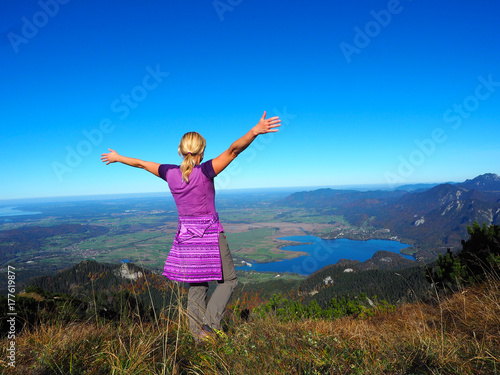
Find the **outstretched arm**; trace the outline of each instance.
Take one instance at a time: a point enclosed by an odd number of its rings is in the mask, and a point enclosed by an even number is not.
[[[281,121],[278,116],[265,119],[266,115],[265,110],[264,113],[258,124],[253,127],[247,134],[237,140],[225,151],[220,155],[212,160],[213,167],[216,174],[220,173],[243,151],[256,139],[258,135],[272,132],[276,132],[280,129],[276,129],[281,125]]]
[[[159,176],[158,171],[160,164],[158,163],[145,161],[138,159],[127,157],[120,155],[115,151],[111,149],[108,150],[111,152],[101,154],[101,160],[107,164],[105,165],[116,162],[120,162],[126,165],[130,166],[144,169],[152,173],[157,176]]]

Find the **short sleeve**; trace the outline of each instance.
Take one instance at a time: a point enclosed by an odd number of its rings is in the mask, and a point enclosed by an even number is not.
[[[202,172],[208,179],[212,179],[216,177],[216,174],[213,167],[212,163],[212,159],[211,159],[206,162],[201,164],[201,168]]]
[[[166,177],[168,169],[177,168],[179,167],[177,165],[167,164],[161,164],[158,169],[158,171],[159,177],[166,181],[167,181]]]

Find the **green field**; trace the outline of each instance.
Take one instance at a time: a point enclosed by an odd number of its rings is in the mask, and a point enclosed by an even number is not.
[[[265,282],[280,280],[290,282],[299,282],[304,280],[305,276],[295,274],[287,273],[278,274],[270,272],[241,271],[237,271],[238,281],[243,284],[259,284]]]
[[[225,209],[219,210],[219,215],[224,222],[251,223],[257,223],[283,221],[293,223],[336,223],[347,224],[342,215],[334,215],[330,213],[326,214],[319,210],[300,208],[270,208],[266,207],[262,208],[231,209]]]
[[[276,215],[276,211],[272,209],[257,209],[248,208],[244,209],[225,209],[219,210],[219,215],[221,219],[225,222],[250,223],[264,222],[268,222],[272,221]]]
[[[152,208],[146,210],[143,203],[140,209],[134,210],[133,203],[120,209],[114,206],[97,206],[94,213],[89,212],[89,204],[80,206],[76,203],[72,209],[64,208],[62,216],[52,215],[38,218],[34,216],[28,218],[23,222],[2,222],[2,230],[8,230],[27,226],[50,227],[62,224],[95,225],[109,229],[107,233],[89,238],[84,234],[63,233],[43,238],[35,248],[16,253],[15,258],[7,260],[41,267],[46,263],[52,267],[58,263],[65,265],[88,259],[93,259],[100,262],[119,262],[126,259],[153,269],[161,269],[171,246],[176,228],[176,217],[173,211],[159,211]],[[224,226],[228,229],[226,234],[231,251],[237,261],[267,262],[290,258],[296,254],[278,249],[274,238],[279,228],[258,228],[237,232],[231,232],[231,223],[267,223],[279,221],[294,223],[320,223],[343,222],[343,217],[323,215],[303,209],[294,209],[263,207],[243,208],[226,207],[222,208],[219,213]],[[17,244],[6,238],[3,243],[4,247]]]
[[[272,241],[272,237],[277,231],[276,229],[268,228],[259,228],[237,233],[226,232],[227,240],[233,255],[243,259],[244,260],[249,260],[259,262],[267,262],[279,259],[284,257],[269,251],[275,246]]]
[[[29,208],[41,212],[48,210],[47,214],[40,216],[35,215],[5,220],[0,225],[1,231],[17,230],[31,227],[37,229],[31,232],[27,231],[31,245],[22,247],[23,251],[11,252],[11,256],[2,260],[2,264],[17,264],[23,269],[43,272],[45,268],[52,270],[58,267],[66,267],[86,259],[93,259],[99,262],[116,263],[126,259],[151,269],[162,269],[173,240],[177,225],[177,214],[172,201],[168,204],[159,203],[157,199],[145,200],[130,199],[121,201],[72,203]],[[240,204],[229,200],[220,205],[219,216],[226,230],[227,239],[233,256],[237,262],[270,262],[298,256],[297,252],[281,250],[276,239],[277,233],[287,233],[307,225],[309,233],[320,236],[336,235],[337,231],[356,230],[348,225],[343,216],[336,215],[334,210],[276,207],[260,202],[244,202]],[[62,224],[83,225],[89,228],[93,226],[104,229],[94,235],[90,232],[65,233]],[[22,242],[17,243],[5,235],[0,242],[6,251],[17,248]],[[57,228],[61,226],[60,232],[43,228]],[[16,241],[23,241],[19,235]],[[43,235],[44,229],[49,235]]]

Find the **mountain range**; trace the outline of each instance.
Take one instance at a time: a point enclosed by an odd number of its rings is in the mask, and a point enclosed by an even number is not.
[[[360,227],[373,227],[377,229],[389,229],[393,235],[412,243],[417,250],[417,256],[426,259],[446,251],[447,248],[458,251],[462,239],[467,239],[467,227],[475,221],[489,225],[500,224],[500,178],[497,174],[487,173],[461,183],[446,183],[427,188],[417,188],[409,184],[409,190],[400,189],[389,191],[363,191],[323,189],[295,193],[279,201],[277,205],[306,208],[324,215],[333,215],[342,216],[350,225]]]

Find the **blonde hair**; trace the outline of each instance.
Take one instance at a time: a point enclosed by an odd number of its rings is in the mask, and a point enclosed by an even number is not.
[[[196,132],[188,132],[182,137],[178,148],[178,152],[179,156],[183,158],[180,168],[182,174],[182,178],[185,182],[189,183],[189,176],[193,169],[196,164],[194,157],[204,153],[206,142],[205,138]]]

